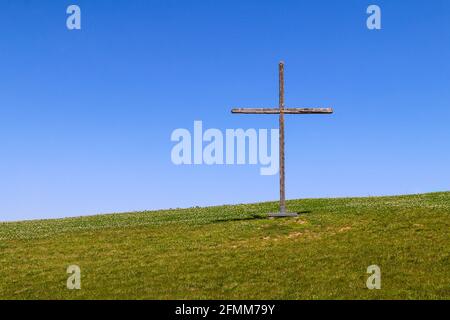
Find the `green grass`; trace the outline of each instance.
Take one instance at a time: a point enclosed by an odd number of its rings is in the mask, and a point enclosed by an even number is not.
[[[450,244],[449,240],[450,192],[391,197],[288,200],[288,210],[302,212],[300,218],[268,219],[263,217],[263,213],[277,211],[277,202],[267,203],[104,215],[65,219],[4,223],[0,223],[0,299],[193,299],[450,299]],[[66,268],[72,264],[80,265],[82,273],[82,290],[68,290],[66,286]],[[381,267],[382,290],[366,289],[367,267],[373,264]]]

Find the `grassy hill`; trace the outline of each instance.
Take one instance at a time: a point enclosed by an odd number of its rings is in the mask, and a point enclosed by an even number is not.
[[[277,210],[276,202],[242,205],[141,212],[51,220],[5,223],[0,223],[0,299],[26,299],[33,298],[56,299],[113,298],[164,299],[198,298],[217,299],[316,299],[320,298],[343,299],[417,299],[450,299],[450,192],[394,197],[288,200],[288,210],[301,212],[300,218],[266,219],[262,214]],[[82,290],[68,290],[66,268],[72,264],[80,265],[82,275]],[[382,290],[366,289],[367,266],[377,264],[381,268]]]

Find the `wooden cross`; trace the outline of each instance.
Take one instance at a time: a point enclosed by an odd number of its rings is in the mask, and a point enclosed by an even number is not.
[[[270,213],[269,216],[274,217],[289,217],[296,216],[299,214],[286,212],[285,199],[285,154],[284,149],[285,145],[284,136],[284,114],[329,114],[333,113],[332,108],[284,108],[284,62],[279,62],[279,108],[235,108],[231,110],[232,113],[245,114],[279,114],[279,157],[280,197],[279,212],[275,213]]]

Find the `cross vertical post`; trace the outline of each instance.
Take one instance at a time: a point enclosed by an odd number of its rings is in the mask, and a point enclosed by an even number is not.
[[[280,194],[280,213],[286,213],[285,198],[285,162],[284,149],[285,145],[284,132],[284,62],[281,61],[279,64],[279,164]]]
[[[235,114],[279,114],[279,173],[280,193],[279,212],[273,213],[269,213],[269,217],[294,217],[298,215],[297,213],[291,213],[286,211],[285,194],[285,131],[284,114],[329,114],[333,113],[333,108],[285,108],[284,99],[284,63],[282,60],[279,64],[279,108],[234,108],[230,111]]]

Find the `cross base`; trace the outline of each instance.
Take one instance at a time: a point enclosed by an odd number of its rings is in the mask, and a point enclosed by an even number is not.
[[[297,217],[298,215],[297,213],[287,212],[278,212],[274,213],[268,213],[268,217],[277,217],[275,218],[284,217]]]

